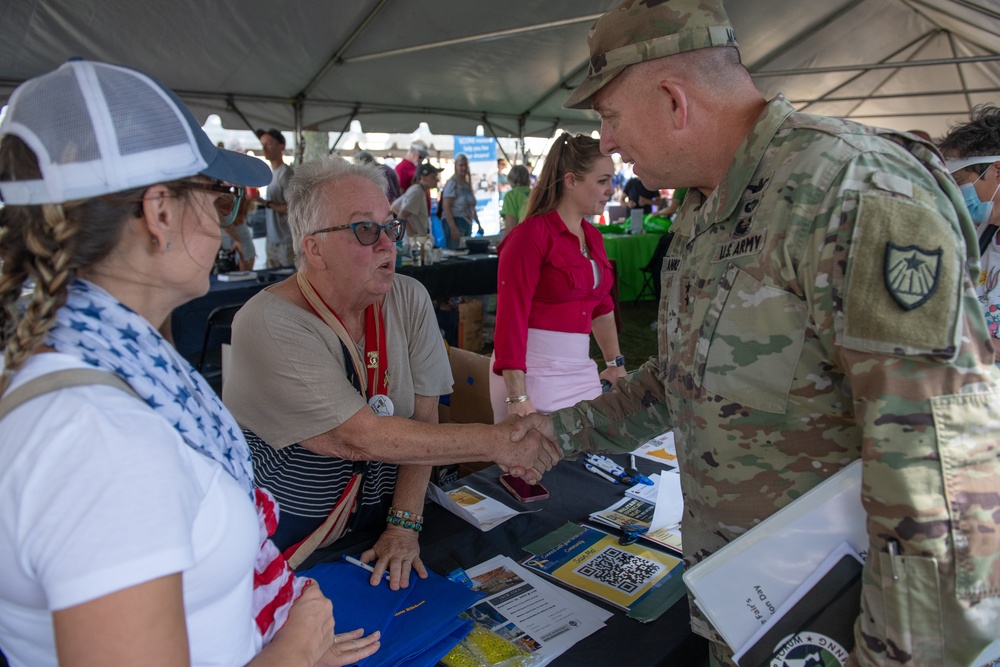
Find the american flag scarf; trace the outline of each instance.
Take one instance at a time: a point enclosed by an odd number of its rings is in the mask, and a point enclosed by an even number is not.
[[[278,504],[267,490],[254,488],[250,451],[239,426],[205,379],[173,348],[151,324],[100,287],[88,281],[77,279],[70,285],[67,303],[57,312],[56,323],[47,335],[45,343],[60,352],[78,357],[88,365],[116,374],[131,386],[146,403],[172,425],[190,447],[218,463],[233,477],[255,503],[260,531],[260,546],[255,563],[252,616],[266,646],[285,621],[292,603],[301,593],[304,581],[295,578],[284,557],[269,538],[278,523]]]

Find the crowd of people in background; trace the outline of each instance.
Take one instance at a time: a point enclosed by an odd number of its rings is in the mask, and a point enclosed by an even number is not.
[[[274,128],[258,131],[265,162],[214,146],[177,96],[142,72],[79,59],[17,87],[0,128],[0,338],[4,352],[0,416],[0,643],[17,664],[142,664],[152,655],[168,664],[349,665],[379,650],[380,633],[336,633],[330,600],[294,570],[315,552],[377,529],[360,559],[371,568],[370,585],[398,589],[427,574],[419,546],[430,466],[489,460],[532,485],[562,459],[599,451],[625,452],[669,430],[674,433],[683,504],[684,566],[702,562],[851,463],[861,460],[867,551],[849,665],[966,665],[1000,656],[1000,538],[996,529],[1000,425],[1000,106],[982,104],[936,143],[920,132],[883,130],[799,111],[782,95],[766,100],[745,67],[722,0],[626,1],[597,20],[589,34],[590,71],[565,104],[598,112],[601,137],[560,133],[539,165],[498,163],[502,195],[495,347],[489,370],[495,424],[438,424],[438,402],[455,384],[429,294],[417,280],[395,273],[399,243],[433,235],[435,214],[448,249],[481,228],[468,156],[458,153],[444,187],[425,141],[414,140],[393,168],[366,152],[288,165],[285,134]],[[294,267],[294,272],[251,297],[233,320],[233,373],[220,396],[161,333],[173,309],[206,293],[225,236],[240,268],[253,261],[245,218],[250,205],[264,212],[267,267]],[[637,215],[668,218],[657,313],[658,355],[625,364],[614,319],[611,266],[598,225],[614,201]],[[710,667],[734,666],[733,651],[697,604],[690,604],[691,628],[707,640]],[[603,357],[603,370],[590,358],[591,334]],[[58,107],[62,123],[34,110]]]
[[[379,160],[370,150],[358,150],[351,157],[355,162],[375,164],[386,179],[386,196],[396,214],[408,221],[407,240],[427,234],[440,241],[443,248],[459,249],[463,238],[487,233],[479,218],[476,190],[481,184],[473,185],[467,155],[455,154],[448,165],[432,161],[427,143],[419,139],[413,141],[397,160],[390,155]],[[263,189],[251,188],[246,215],[224,235],[217,272],[253,269],[256,259],[253,238],[266,237],[266,268],[292,266],[288,248],[290,236],[284,190],[294,172],[284,134],[273,128],[255,131],[262,145],[262,156],[272,167],[272,181]],[[683,200],[686,189],[647,190],[632,172],[632,166],[611,155],[614,163],[613,192],[607,203],[607,210],[599,212],[594,219],[599,223],[624,222],[627,215],[614,217],[616,205],[626,210],[641,209],[644,214],[671,219]],[[528,197],[538,177],[531,164],[520,163],[510,164],[505,158],[498,158],[496,181],[482,187],[499,194],[499,227],[494,233],[502,238],[526,218]],[[451,172],[442,185],[440,176],[431,180],[430,175],[445,172],[450,168]],[[537,165],[542,167],[548,156],[547,152],[539,157]],[[668,230],[668,224],[657,226],[657,231]],[[421,194],[425,205],[416,204]]]

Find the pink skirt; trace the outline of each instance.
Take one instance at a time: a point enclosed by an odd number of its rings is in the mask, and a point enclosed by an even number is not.
[[[527,337],[526,362],[526,393],[537,411],[546,414],[562,408],[571,406],[580,401],[594,399],[602,393],[597,364],[589,357],[590,345],[590,335],[549,331],[529,328]],[[492,372],[495,354],[491,358],[490,393],[495,422],[501,421],[508,416],[508,407],[505,402],[508,394],[503,377]]]

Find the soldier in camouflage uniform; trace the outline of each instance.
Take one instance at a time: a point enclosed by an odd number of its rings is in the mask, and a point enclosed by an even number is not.
[[[558,441],[565,457],[592,450],[629,450],[648,438],[674,428],[685,503],[682,531],[687,566],[699,562],[855,459],[864,459],[862,491],[870,539],[854,647],[848,665],[968,665],[996,657],[983,650],[1000,635],[1000,393],[991,345],[974,291],[973,276],[978,272],[974,231],[961,195],[933,146],[912,136],[797,112],[782,96],[765,101],[740,63],[735,36],[719,0],[630,0],[603,16],[590,31],[591,72],[566,105],[595,108],[602,116],[602,151],[620,153],[649,188],[691,187],[674,224],[675,237],[663,263],[658,355],[599,399],[529,421]],[[693,629],[711,640],[713,664],[732,664],[728,647],[694,610]]]

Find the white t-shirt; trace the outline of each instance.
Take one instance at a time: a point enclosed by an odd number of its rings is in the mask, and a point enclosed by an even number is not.
[[[135,398],[113,387],[87,386],[53,391],[22,405],[0,422],[0,646],[13,667],[57,665],[50,612],[68,608],[161,576],[183,571],[183,590],[192,665],[244,665],[260,650],[260,638],[253,626],[251,602],[254,562],[258,548],[258,525],[252,501],[220,465],[187,446],[168,422]],[[15,377],[11,388],[52,371],[86,366],[71,356],[53,353],[33,356]]]
[[[980,260],[981,270],[976,290],[990,334],[993,339],[1000,339],[1000,246],[995,235]],[[977,225],[977,232],[982,233],[982,225]]]

